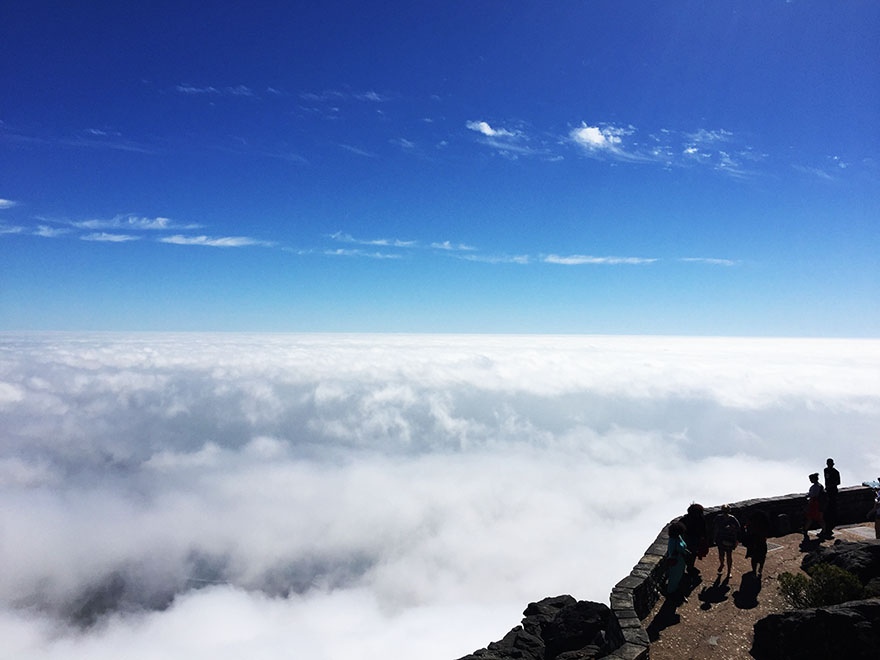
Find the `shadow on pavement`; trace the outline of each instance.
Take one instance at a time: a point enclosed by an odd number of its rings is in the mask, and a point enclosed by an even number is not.
[[[741,582],[738,590],[733,593],[733,597],[735,606],[740,609],[752,609],[758,606],[758,602],[757,597],[761,590],[761,579],[752,571],[742,575]]]
[[[702,603],[700,607],[703,610],[710,610],[713,603],[719,603],[727,600],[730,589],[729,584],[729,578],[725,578],[722,582],[720,574],[716,578],[713,584],[702,589],[699,595],[699,599]]]

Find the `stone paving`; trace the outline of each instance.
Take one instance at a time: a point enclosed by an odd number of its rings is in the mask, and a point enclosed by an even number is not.
[[[674,608],[662,598],[643,622],[651,638],[650,654],[651,660],[700,660],[710,658],[728,660],[751,660],[750,652],[754,623],[767,615],[787,608],[779,593],[777,578],[781,572],[801,572],[800,566],[804,553],[819,546],[832,544],[834,540],[818,541],[815,530],[805,545],[801,533],[769,539],[767,557],[762,578],[758,580],[751,572],[750,560],[745,557],[745,549],[740,545],[734,552],[734,566],[730,579],[725,579],[726,574],[717,575],[718,557],[716,548],[711,548],[708,556],[696,565],[702,571],[701,581],[690,590],[687,602]],[[858,541],[874,537],[873,526],[857,525],[835,528],[835,539]]]

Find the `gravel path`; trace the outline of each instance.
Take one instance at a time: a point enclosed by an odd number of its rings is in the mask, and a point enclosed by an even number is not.
[[[768,614],[785,610],[786,606],[778,591],[777,576],[783,572],[801,572],[800,566],[804,553],[820,545],[813,532],[810,541],[804,546],[801,533],[768,539],[769,550],[762,579],[758,581],[751,572],[750,560],[745,557],[745,549],[740,545],[734,552],[734,569],[728,581],[722,573],[716,581],[717,552],[713,547],[705,559],[696,563],[702,573],[702,580],[688,593],[688,601],[674,609],[662,599],[644,621],[652,642],[650,652],[651,660],[700,660],[710,658],[729,660],[751,660],[750,652],[754,623]],[[862,525],[835,529],[835,539],[856,541],[874,537],[873,526]],[[827,546],[832,540],[821,542]]]

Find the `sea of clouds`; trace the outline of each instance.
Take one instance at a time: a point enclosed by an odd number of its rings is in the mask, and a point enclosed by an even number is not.
[[[807,490],[807,473],[821,470],[828,455],[835,457],[846,486],[880,475],[880,340],[528,336],[147,334],[3,334],[0,341],[0,658],[260,658],[452,660],[499,637],[518,621],[527,602],[562,593],[605,603],[612,585],[627,573],[665,522],[696,500],[707,505]]]

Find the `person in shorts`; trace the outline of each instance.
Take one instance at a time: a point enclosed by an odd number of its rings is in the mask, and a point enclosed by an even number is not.
[[[714,523],[714,540],[718,549],[719,559],[719,566],[717,572],[719,576],[722,572],[726,557],[727,563],[727,578],[730,578],[732,570],[732,552],[737,546],[740,527],[739,521],[731,514],[729,505],[726,504],[721,507],[721,511],[716,517]]]

